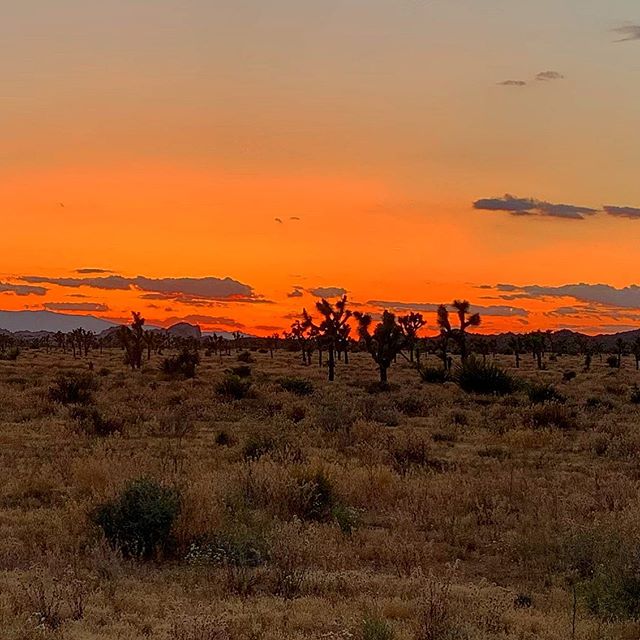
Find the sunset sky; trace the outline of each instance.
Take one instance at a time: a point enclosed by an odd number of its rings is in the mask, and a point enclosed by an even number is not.
[[[0,9],[0,205],[0,310],[43,309],[90,314],[119,321],[139,309],[149,322],[166,325],[185,319],[210,329],[266,334],[289,327],[292,316],[320,296],[347,295],[358,308],[424,311],[433,329],[435,304],[467,297],[483,315],[483,331],[576,327],[593,333],[640,327],[640,5],[637,0],[175,0],[19,0]]]

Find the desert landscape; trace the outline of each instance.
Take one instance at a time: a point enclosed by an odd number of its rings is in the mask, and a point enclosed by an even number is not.
[[[168,374],[164,361],[177,358],[175,348],[144,361],[140,370],[131,370],[117,346],[76,357],[55,347],[23,349],[15,361],[0,362],[0,433],[3,481],[0,493],[0,625],[7,640],[41,637],[194,640],[266,638],[455,639],[596,639],[637,637],[640,584],[638,471],[640,376],[631,357],[623,356],[620,369],[595,356],[589,371],[584,371],[582,355],[545,354],[542,371],[531,354],[522,354],[518,370],[511,355],[472,356],[478,367],[498,370],[515,385],[492,393],[467,393],[454,380],[459,358],[455,356],[450,380],[435,379],[442,366],[436,354],[422,354],[420,371],[404,356],[389,368],[389,386],[381,388],[374,360],[360,349],[337,361],[335,382],[327,382],[327,366],[304,365],[295,344],[283,342],[276,351],[232,345],[218,353],[202,349],[194,372]]]

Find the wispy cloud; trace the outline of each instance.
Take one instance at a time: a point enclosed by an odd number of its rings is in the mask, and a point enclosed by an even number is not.
[[[69,288],[87,287],[104,290],[138,290],[161,299],[172,299],[190,301],[251,302],[266,302],[262,296],[257,295],[252,287],[228,277],[224,278],[211,277],[193,278],[189,277],[181,278],[170,277],[166,278],[151,278],[143,276],[132,278],[116,275],[89,277],[56,278],[52,277],[29,275],[19,279],[30,284],[39,284],[44,283]]]
[[[496,290],[530,298],[561,297],[572,298],[584,302],[622,308],[640,309],[640,286],[634,284],[620,288],[605,284],[574,283],[557,286],[530,285],[522,286],[510,284],[497,284]]]
[[[109,311],[109,307],[107,305],[100,303],[84,302],[80,303],[68,302],[48,302],[43,305],[45,309],[52,311],[73,311],[96,312],[104,312]]]
[[[618,217],[622,217],[632,219],[640,219],[640,208],[635,207],[621,206],[605,205],[603,209],[607,214]]]
[[[622,36],[615,42],[625,42],[637,40],[640,40],[640,25],[633,24],[635,25],[625,25],[618,27],[613,30],[618,36]]]
[[[0,293],[12,293],[19,296],[28,296],[32,295],[43,296],[48,292],[47,288],[38,286],[15,284],[4,282],[0,282]]]
[[[576,220],[583,220],[587,216],[595,214],[598,210],[589,207],[566,204],[558,204],[531,198],[520,198],[506,193],[503,197],[479,199],[473,203],[474,208],[479,210],[508,212],[512,215],[521,216],[538,216],[560,218]]]
[[[315,296],[325,298],[332,298],[339,297],[347,293],[347,290],[341,287],[329,286],[331,287],[319,287],[313,288],[308,290],[308,292]]]
[[[393,301],[371,300],[366,303],[367,306],[375,307],[381,309],[390,309],[396,311],[436,312],[440,304],[436,303]],[[528,316],[528,311],[524,308],[501,305],[472,305],[472,312],[477,312],[489,316]]]
[[[555,71],[550,70],[541,72],[536,75],[536,80],[545,82],[564,79],[566,77],[562,73]]]
[[[507,80],[497,83],[502,86],[515,87],[522,87],[527,86],[527,82],[522,80]]]

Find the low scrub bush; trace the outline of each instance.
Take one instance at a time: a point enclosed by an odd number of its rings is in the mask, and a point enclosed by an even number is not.
[[[565,403],[565,397],[557,391],[553,384],[541,383],[536,384],[534,383],[529,386],[527,390],[527,394],[530,402],[533,404],[541,404],[551,402],[556,402]]]
[[[195,351],[183,350],[178,355],[164,358],[161,365],[161,369],[164,374],[171,377],[177,377],[181,376],[185,378],[195,378],[196,368],[200,361],[199,354]]]
[[[299,377],[287,377],[279,379],[278,383],[282,389],[299,396],[307,396],[313,394],[314,388],[312,381],[308,379]]]
[[[578,428],[578,423],[576,414],[563,405],[556,402],[552,402],[535,408],[531,411],[530,416],[531,426],[535,428],[550,428],[554,427],[563,430],[569,430]]]
[[[132,482],[112,501],[98,506],[91,514],[91,521],[99,527],[112,547],[120,550],[125,557],[149,559],[157,552],[167,549],[173,525],[180,511],[180,500],[176,489],[163,487],[154,481],[142,478]]]
[[[252,382],[233,374],[227,374],[216,386],[216,392],[221,396],[228,399],[239,400],[247,397],[252,386]]]
[[[90,404],[93,400],[93,391],[97,389],[96,381],[90,373],[82,372],[60,373],[54,380],[49,389],[49,398],[53,401],[62,404]]]
[[[115,419],[107,418],[95,406],[75,405],[71,409],[70,414],[72,418],[76,423],[80,430],[88,435],[107,436],[122,432],[122,424]]]
[[[382,618],[367,616],[362,622],[359,637],[363,640],[393,640],[394,636],[393,628]]]
[[[242,363],[249,364],[247,363],[252,363],[254,360],[249,351],[244,351],[237,355],[237,360]]]
[[[246,378],[251,376],[252,371],[250,365],[243,364],[231,368],[231,374],[241,378]]]
[[[450,378],[448,371],[442,367],[421,366],[418,369],[422,381],[431,384],[442,384],[448,381]]]
[[[497,364],[493,362],[485,362],[474,357],[470,357],[462,364],[458,366],[455,372],[454,379],[463,390],[469,393],[475,393],[485,395],[505,395],[514,392],[517,386],[514,378]]]

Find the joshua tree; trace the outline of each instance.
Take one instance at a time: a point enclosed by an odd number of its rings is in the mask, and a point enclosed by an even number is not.
[[[63,352],[66,351],[66,337],[64,333],[60,331],[59,331],[55,333],[54,338],[57,345],[57,346],[63,350]]]
[[[636,370],[640,370],[640,337],[636,337],[634,341],[631,346],[631,349],[635,359],[636,366]]]
[[[414,360],[414,356],[418,339],[418,333],[421,328],[425,326],[426,322],[420,313],[409,312],[411,313],[398,317],[398,322],[405,339],[405,343],[409,350],[410,360],[412,363]]]
[[[122,325],[119,329],[118,334],[121,344],[126,352],[126,361],[134,370],[141,368],[144,343],[144,325],[145,321],[139,312],[132,312],[132,322],[130,327]]]
[[[290,336],[299,343],[302,356],[303,364],[307,365],[311,365],[311,355],[313,351],[313,344],[314,332],[312,331],[313,323],[311,316],[303,309],[303,316],[302,320],[296,320],[291,326]]]
[[[348,338],[351,329],[348,322],[352,312],[346,309],[347,303],[347,296],[343,295],[341,299],[333,305],[325,299],[322,299],[316,303],[316,307],[323,318],[319,325],[310,324],[317,331],[319,348],[324,346],[328,353],[328,381],[334,381],[335,377],[335,358],[336,350],[341,347]]]
[[[450,322],[448,308],[444,305],[439,305],[437,313],[437,322],[441,332],[441,338],[447,337],[447,340],[443,340],[443,350],[442,357],[445,364],[445,368],[448,368],[448,358],[446,355],[446,344],[449,338],[453,338],[458,345],[462,362],[465,362],[468,356],[467,343],[467,329],[471,327],[476,327],[480,325],[481,321],[480,314],[476,313],[468,315],[470,306],[469,302],[465,300],[455,300],[452,304],[457,313],[459,321],[459,327],[453,328]]]
[[[622,338],[617,338],[615,343],[617,360],[617,368],[621,368],[622,362],[622,357],[625,351],[626,344]]]
[[[377,324],[372,334],[371,330],[372,319],[370,315],[357,312],[353,314],[358,322],[358,333],[368,351],[378,366],[381,386],[387,384],[389,368],[405,345],[405,340],[401,327],[397,322],[394,314],[385,310],[382,317],[382,321]]]
[[[528,334],[527,339],[531,352],[537,363],[537,368],[542,371],[543,368],[543,356],[545,352],[545,335],[540,331],[535,331]]]
[[[515,362],[516,368],[520,368],[520,357],[522,350],[522,338],[518,335],[516,335],[510,339],[508,345],[511,350],[512,350],[515,357]]]

